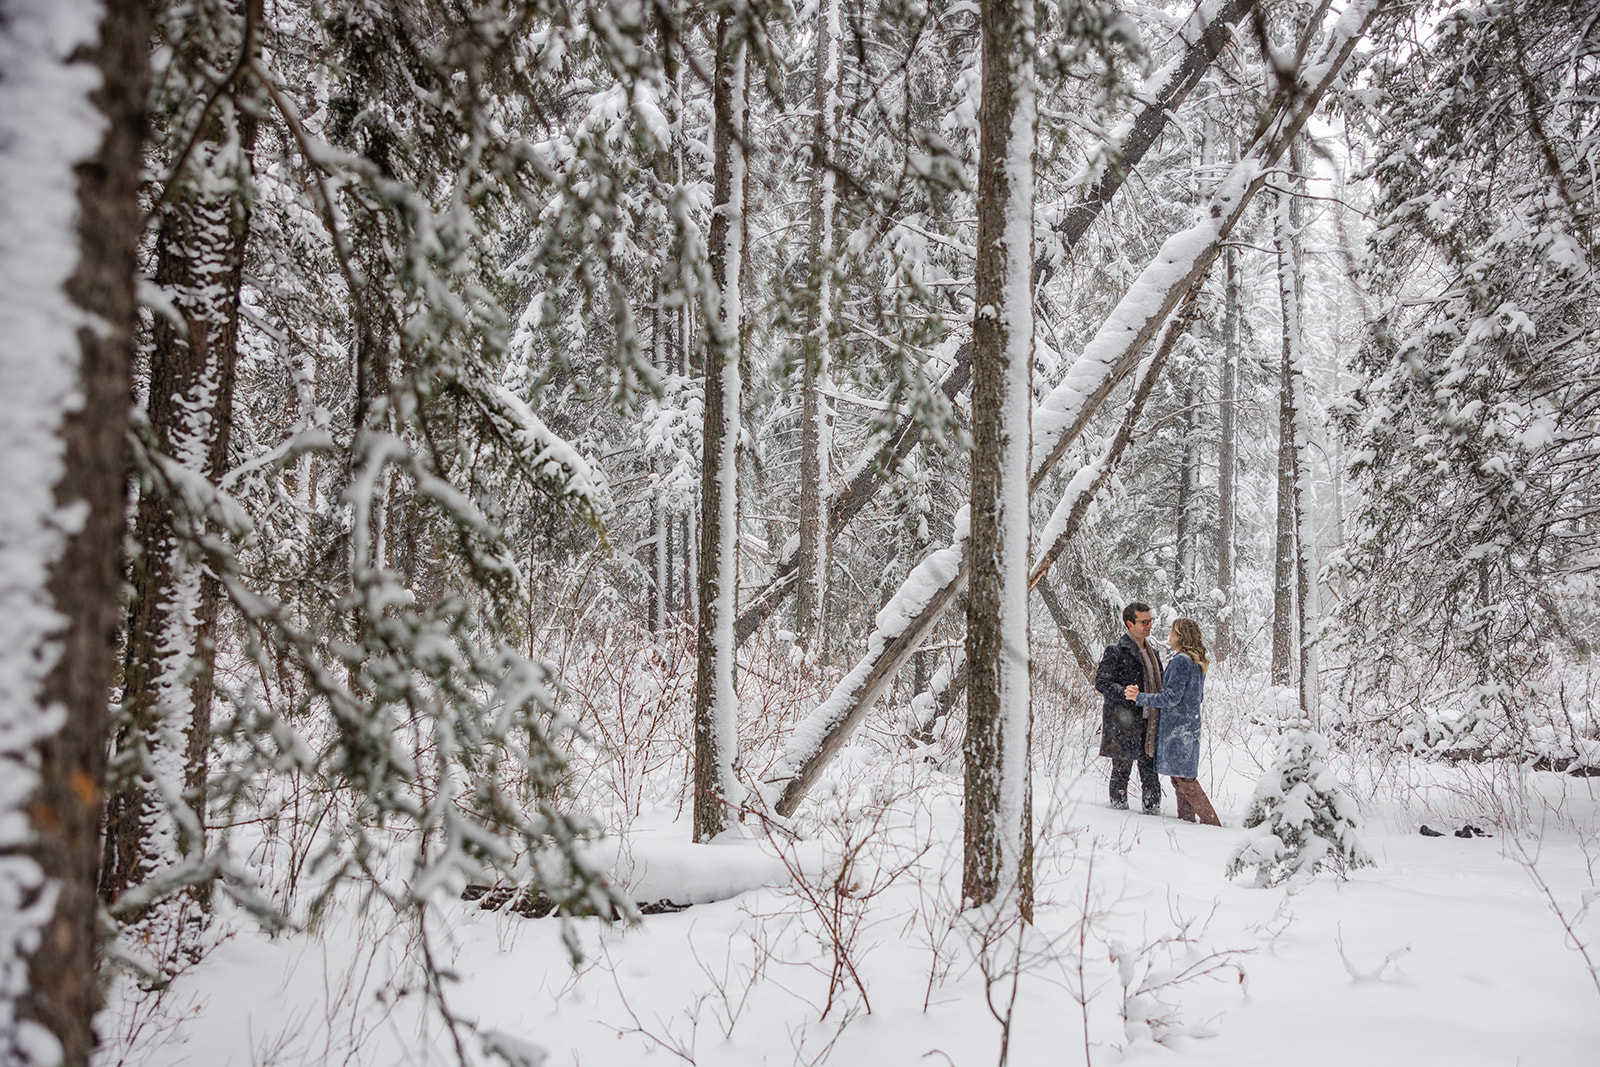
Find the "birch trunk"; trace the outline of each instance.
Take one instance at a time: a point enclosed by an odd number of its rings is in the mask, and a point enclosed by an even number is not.
[[[695,841],[708,841],[728,827],[730,806],[742,801],[734,769],[737,753],[737,704],[733,632],[737,581],[737,453],[740,413],[740,360],[744,186],[745,42],[731,15],[719,18],[714,79],[714,205],[709,237],[711,291],[705,326],[705,394],[698,587],[697,664],[694,721],[695,743],[693,834]]]

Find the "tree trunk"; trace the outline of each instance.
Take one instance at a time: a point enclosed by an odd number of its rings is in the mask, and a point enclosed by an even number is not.
[[[834,303],[834,232],[837,207],[836,178],[831,157],[841,108],[838,92],[841,27],[838,0],[823,0],[818,10],[818,43],[812,159],[813,177],[809,209],[809,254],[812,294],[807,306],[803,343],[803,408],[801,434],[800,487],[796,603],[796,634],[802,646],[808,653],[819,654],[825,641],[824,623],[830,550],[828,493],[831,413],[827,393],[832,360]]]
[[[1086,643],[1071,624],[1071,620],[1055,592],[1046,575],[1042,575],[1036,587],[1063,639],[1067,644],[1077,666],[1086,679],[1092,682],[1096,667],[1095,657]]]
[[[1289,291],[1293,299],[1292,326],[1287,336],[1287,387],[1292,415],[1293,473],[1293,516],[1294,520],[1297,658],[1301,715],[1310,729],[1318,729],[1318,687],[1314,624],[1320,610],[1316,578],[1316,549],[1309,511],[1311,502],[1310,431],[1307,398],[1306,356],[1302,326],[1304,275],[1298,240],[1305,210],[1297,194],[1303,187],[1303,159],[1299,142],[1291,147],[1288,180],[1291,184],[1288,211],[1290,250],[1293,256],[1292,286]]]
[[[220,585],[206,567],[197,541],[208,533],[203,516],[173,511],[176,488],[158,476],[140,496],[133,539],[141,554],[135,560],[123,672],[123,700],[112,759],[112,791],[106,810],[100,895],[109,904],[156,872],[204,856],[206,828],[205,795]],[[156,315],[151,337],[148,415],[152,461],[172,463],[216,485],[227,470],[231,437],[240,294],[249,224],[250,159],[258,123],[224,95],[196,136],[187,166],[170,177],[157,231],[155,280],[182,317],[181,325]],[[188,71],[225,69],[237,56],[194,54],[182,58]],[[234,11],[253,43],[260,0],[252,0],[252,11]]]
[[[676,197],[681,191],[681,104],[678,92],[678,67],[675,40],[679,15],[657,4],[651,6],[663,85],[662,109],[670,142],[657,158],[657,180],[670,196]],[[677,371],[674,345],[682,346],[682,339],[674,328],[680,325],[678,308],[667,304],[666,295],[679,291],[682,281],[670,222],[656,235],[660,259],[652,308],[652,366],[664,378]],[[651,499],[652,536],[650,561],[651,597],[648,624],[651,634],[657,634],[666,625],[671,608],[674,576],[673,557],[673,515],[658,491]],[[658,482],[669,467],[661,455],[651,453],[650,472]]]
[[[965,743],[965,835],[963,897],[969,907],[1001,900],[1031,922],[1033,904],[1030,751],[1031,719],[1028,577],[1030,531],[1028,469],[1031,447],[1031,376],[1034,329],[1031,287],[1035,132],[1033,0],[984,0],[981,7],[982,57],[977,252],[973,338],[971,529],[967,555],[971,562],[967,604],[968,725]]]
[[[1274,218],[1274,236],[1278,275],[1282,331],[1279,366],[1280,392],[1274,556],[1274,603],[1270,668],[1272,684],[1286,686],[1292,683],[1294,670],[1296,560],[1298,556],[1295,540],[1295,400],[1293,386],[1293,361],[1298,339],[1298,268],[1291,215],[1292,194],[1280,190]]]
[[[1174,596],[1179,605],[1186,605],[1194,599],[1196,580],[1195,543],[1197,535],[1195,528],[1199,457],[1195,444],[1195,420],[1194,407],[1196,396],[1192,383],[1186,382],[1181,394],[1181,403],[1184,409],[1179,421],[1181,437],[1179,453],[1179,471],[1175,523],[1175,571]]]
[[[734,769],[737,754],[737,707],[733,633],[737,579],[737,448],[740,426],[740,357],[745,166],[743,148],[745,105],[745,43],[727,14],[718,21],[714,85],[714,205],[709,238],[713,306],[705,309],[705,398],[698,589],[697,674],[695,695],[694,840],[705,842],[727,828],[730,808],[742,800]]]
[[[1213,652],[1217,662],[1223,662],[1233,654],[1235,623],[1235,552],[1237,504],[1236,478],[1237,464],[1237,413],[1235,403],[1240,352],[1241,313],[1236,250],[1230,245],[1223,252],[1225,281],[1224,346],[1219,388],[1220,416],[1218,493],[1219,499],[1216,547],[1217,585],[1222,601],[1217,610]]]
[[[121,598],[120,552],[125,525],[126,442],[137,247],[142,228],[138,197],[149,73],[150,7],[130,0],[15,0],[0,21],[4,60],[0,89],[6,148],[0,162],[0,247],[10,280],[0,302],[8,343],[0,352],[0,442],[8,459],[0,484],[6,508],[0,519],[0,616],[8,630],[0,646],[0,764],[6,784],[0,855],[0,897],[6,918],[0,956],[0,1061],[85,1066],[94,1045],[93,1016],[98,1004],[96,875],[105,762],[106,716]]]

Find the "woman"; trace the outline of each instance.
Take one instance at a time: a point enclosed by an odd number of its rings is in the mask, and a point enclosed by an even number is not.
[[[1169,774],[1177,797],[1179,819],[1221,826],[1213,807],[1197,781],[1202,702],[1208,659],[1198,624],[1191,619],[1179,618],[1172,625],[1168,643],[1172,654],[1163,672],[1162,689],[1160,693],[1140,693],[1137,685],[1126,687],[1126,696],[1141,706],[1160,708],[1155,754],[1157,774]]]

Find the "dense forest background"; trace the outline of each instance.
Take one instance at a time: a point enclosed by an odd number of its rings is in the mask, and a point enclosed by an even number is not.
[[[1060,744],[1063,719],[1099,713],[1087,681],[1130,600],[1201,622],[1220,670],[1292,693],[1268,725],[1310,740],[1284,759],[1413,760],[1587,776],[1600,766],[1593,645],[1600,546],[1600,275],[1595,272],[1600,6],[1547,0],[1155,3],[904,0],[531,2],[223,0],[17,3],[0,24],[6,220],[6,612],[0,1024],[8,1062],[88,1062],[99,974],[157,989],[215,945],[221,901],[267,925],[300,926],[351,895],[427,923],[431,901],[492,884],[536,910],[634,916],[637,908],[584,845],[659,806],[686,812],[685,835],[807,832],[798,811],[837,753],[931,761],[995,803],[969,854],[965,900],[1031,894],[1027,759]],[[1019,703],[979,650],[1020,627],[1031,652]],[[1032,520],[985,527],[975,490],[992,467]],[[994,530],[1021,554],[992,611],[978,544]],[[1009,352],[1013,393],[982,394],[987,368]],[[1010,160],[1010,186],[985,184],[985,159]]]

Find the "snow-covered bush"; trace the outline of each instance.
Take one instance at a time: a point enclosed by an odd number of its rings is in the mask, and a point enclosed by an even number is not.
[[[1294,878],[1309,878],[1326,863],[1342,875],[1346,869],[1374,865],[1374,861],[1359,838],[1356,807],[1326,763],[1327,741],[1316,732],[1295,726],[1283,733],[1274,762],[1258,781],[1244,824],[1248,832],[1233,849],[1227,871],[1229,878],[1255,866],[1257,886],[1274,886]]]

